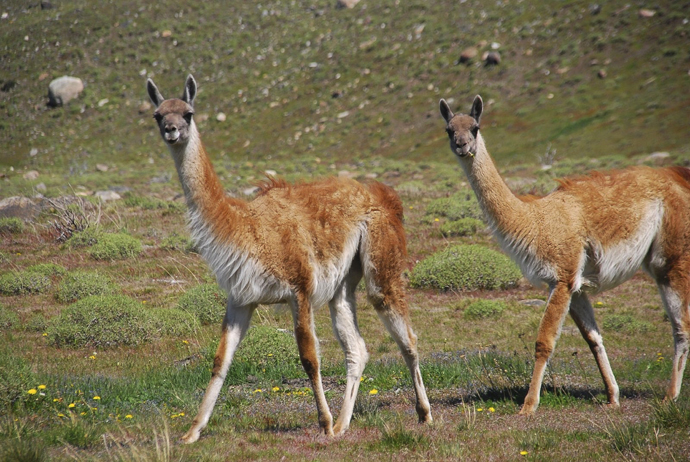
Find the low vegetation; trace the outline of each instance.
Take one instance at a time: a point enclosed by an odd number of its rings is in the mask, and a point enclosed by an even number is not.
[[[0,234],[18,234],[24,231],[24,222],[20,218],[12,217],[2,217],[0,220]]]
[[[22,295],[43,293],[50,289],[51,285],[51,279],[47,276],[38,272],[24,271],[19,272],[11,272],[0,275],[0,294],[7,295]]]
[[[136,257],[142,252],[142,245],[141,241],[129,235],[120,233],[116,234],[104,234],[99,238],[98,242],[89,249],[89,255],[96,260],[112,260],[132,258]]]
[[[197,318],[202,325],[207,325],[212,323],[220,325],[225,313],[227,296],[216,284],[203,284],[192,288],[185,292],[178,300],[177,308],[190,314]]]
[[[94,295],[105,295],[115,293],[115,285],[108,276],[97,272],[78,271],[74,271],[67,274],[63,280],[59,285],[56,294],[57,300],[63,303],[69,303]]]

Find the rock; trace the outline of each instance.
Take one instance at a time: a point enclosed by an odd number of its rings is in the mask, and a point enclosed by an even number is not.
[[[491,44],[491,48],[492,50],[496,50],[500,48],[500,44],[497,42],[492,42]]]
[[[40,4],[42,10],[47,10],[52,9],[54,8],[53,4],[49,1],[43,0]]]
[[[23,177],[24,179],[32,181],[37,179],[39,176],[39,172],[35,170],[31,170],[24,173]]]
[[[141,103],[138,108],[138,112],[141,114],[149,112],[152,108],[152,104],[147,101],[145,101]]]
[[[527,299],[523,300],[520,300],[519,303],[523,305],[535,307],[541,307],[545,305],[547,303],[543,300],[537,299]]]
[[[14,80],[9,80],[4,82],[0,88],[1,91],[6,93],[7,92],[11,91],[17,84],[18,83]]]
[[[655,11],[647,9],[640,9],[638,12],[638,16],[641,18],[650,18],[654,16],[655,15]]]
[[[29,153],[29,154],[31,157],[35,157],[38,153],[38,149],[36,148],[32,148]]]
[[[40,74],[38,78],[39,81],[42,81],[49,77],[49,74],[46,72],[44,72]]]
[[[591,6],[590,4],[589,10],[590,14],[595,15],[599,14],[601,11],[601,5],[597,4],[592,4]]]
[[[47,188],[45,184],[44,183],[40,183],[35,186],[36,191],[37,191],[41,193],[45,193],[47,190]]]
[[[354,8],[354,7],[358,2],[359,4],[359,0],[337,0],[336,3],[336,8],[339,9],[350,8],[348,9]]]
[[[223,112],[217,113],[216,120],[220,122],[224,122],[225,121],[227,117],[226,116]]]
[[[48,95],[49,99],[49,105],[53,107],[61,106],[66,104],[71,100],[78,97],[85,87],[81,79],[69,76],[63,76],[52,81],[49,85],[49,91]]]
[[[663,164],[670,156],[670,152],[654,152],[643,158],[638,163],[651,162],[657,164]]]
[[[105,202],[117,200],[121,199],[120,195],[114,191],[107,190],[105,191],[97,191],[94,195],[99,198],[102,202]]]
[[[166,38],[167,38],[172,36],[172,32],[169,30],[165,30],[161,33],[161,37]]]
[[[109,103],[109,99],[105,98],[103,99],[102,99],[97,103],[98,107],[101,107]]]
[[[264,173],[266,176],[270,176],[275,177],[277,174],[278,173],[274,170],[273,170],[267,169],[269,170],[265,170]]]
[[[483,59],[485,62],[487,66],[492,65],[499,65],[501,60],[499,52],[493,51],[492,52],[488,52],[484,54]]]
[[[348,116],[349,116],[349,111],[345,111],[338,114],[337,113],[337,118],[340,119],[344,118]]]
[[[603,79],[607,77],[607,71],[603,69],[600,69],[597,74],[597,76],[601,79]]]
[[[346,170],[340,170],[342,171],[338,171],[338,177],[345,178],[350,178],[352,173]]]
[[[108,170],[108,166],[104,164],[99,164],[101,163],[97,164],[96,165],[96,170],[102,172],[107,172]]]
[[[243,190],[243,194],[246,196],[250,196],[254,194],[259,191],[259,188],[257,187],[251,187]]]
[[[15,217],[25,219],[32,219],[40,213],[40,207],[29,198],[18,196],[13,196],[0,201],[0,217]]]
[[[478,52],[477,48],[475,47],[470,47],[468,48],[467,48],[462,51],[458,60],[458,63],[467,63],[469,62],[477,56]]]
[[[379,174],[371,172],[373,173],[369,173],[365,174],[365,178],[368,179],[375,179],[379,176],[377,175]]]

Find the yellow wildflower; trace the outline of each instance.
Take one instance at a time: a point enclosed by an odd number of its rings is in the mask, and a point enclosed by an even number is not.
[[[477,408],[477,412],[481,412],[485,409],[482,408]]]
[[[370,390],[369,394],[372,395],[374,395],[378,394],[378,390],[377,389],[374,389]]]
[[[76,406],[75,403],[70,403],[68,406],[68,408],[74,408]]]
[[[520,452],[520,455],[524,456],[528,454],[528,453],[529,452],[524,450]]]
[[[260,389],[255,389],[253,393],[260,393],[263,391]]]
[[[47,333],[43,333],[42,335],[43,337],[47,337],[49,335]]]
[[[40,385],[36,388],[40,389],[38,390],[42,390],[46,389],[46,385],[40,384],[42,385]]]
[[[61,413],[58,413],[57,416],[60,417],[65,417],[65,415]]]
[[[127,419],[131,419],[134,417],[130,414],[128,414],[124,417]]]
[[[440,220],[437,218],[434,219],[435,222],[439,222]]]
[[[37,393],[37,390],[32,388],[33,389],[28,390],[27,394],[33,395]]]
[[[495,412],[495,408],[491,407],[490,408],[489,406],[488,411],[492,413]]]
[[[96,358],[96,356],[92,355],[88,357],[90,358],[88,359],[95,360]]]
[[[189,343],[187,340],[183,340],[182,343],[186,345]]]
[[[185,413],[184,412],[180,412],[179,415],[181,417],[185,416]]]
[[[273,393],[274,392],[278,392],[280,389],[280,388],[276,386],[272,388]]]
[[[83,416],[87,414],[84,410],[82,413],[81,411],[81,415]]]
[[[95,400],[99,400],[101,399],[100,396],[94,396],[93,399]]]

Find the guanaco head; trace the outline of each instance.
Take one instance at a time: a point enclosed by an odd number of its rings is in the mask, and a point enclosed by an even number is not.
[[[462,158],[468,156],[473,157],[477,152],[477,141],[480,125],[480,120],[483,108],[483,100],[478,94],[475,98],[469,115],[463,114],[453,114],[447,102],[443,99],[440,100],[440,111],[447,124],[446,131],[450,139],[450,147],[453,153]]]
[[[162,138],[167,144],[172,145],[186,143],[190,135],[190,128],[194,112],[193,103],[197,90],[197,85],[191,73],[187,78],[181,99],[172,98],[166,100],[161,94],[150,77],[147,82],[147,88],[148,94],[156,109],[153,116],[159,127]]]

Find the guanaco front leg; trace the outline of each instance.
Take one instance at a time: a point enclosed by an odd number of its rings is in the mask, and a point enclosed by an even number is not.
[[[192,426],[186,434],[180,439],[187,444],[197,441],[203,428],[207,425],[209,419],[235,352],[248,329],[255,306],[245,306],[235,307],[229,299],[223,323],[221,338],[214,361],[212,376],[203,398],[197,415],[193,421]]]
[[[605,385],[608,401],[610,407],[619,407],[619,388],[612,370],[603,344],[603,340],[595,320],[593,308],[585,293],[579,292],[573,294],[570,306],[570,314],[590,348],[596,361]]]
[[[540,392],[546,367],[554,348],[570,304],[571,294],[568,285],[564,283],[558,283],[552,290],[547,305],[546,310],[541,320],[536,341],[535,356],[535,364],[529,389],[520,412],[523,415],[529,415],[535,412],[539,404]]]
[[[297,294],[296,298],[291,302],[292,306],[294,327],[297,344],[301,362],[310,380],[316,401],[319,425],[326,436],[333,436],[333,419],[328,406],[323,389],[321,378],[316,336],[313,321],[312,308],[310,302],[306,296],[302,294]]]

